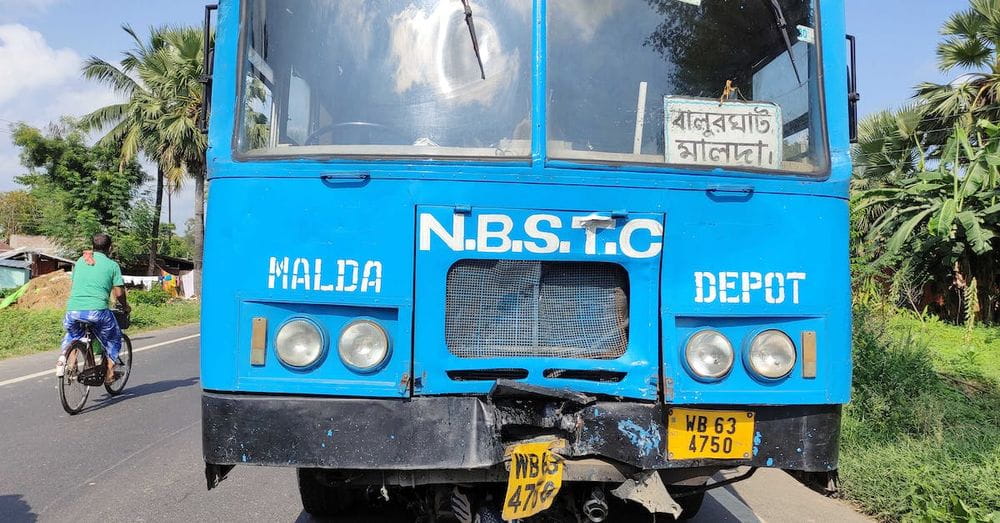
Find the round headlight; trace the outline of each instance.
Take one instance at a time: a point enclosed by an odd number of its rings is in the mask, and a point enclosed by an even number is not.
[[[751,342],[748,357],[750,368],[759,376],[769,379],[778,379],[787,376],[793,369],[796,359],[796,349],[794,343],[785,333],[775,330],[768,330],[756,335]]]
[[[685,348],[685,357],[688,367],[698,378],[717,379],[726,375],[732,367],[734,360],[734,353],[731,343],[723,334],[713,330],[703,330],[690,337]]]
[[[313,322],[303,319],[294,319],[283,325],[278,331],[276,338],[276,352],[281,361],[290,366],[297,367],[307,367],[315,363],[322,355],[324,351],[324,338],[318,327]]]
[[[347,325],[342,331],[339,339],[338,348],[341,359],[348,367],[360,371],[371,371],[385,361],[389,352],[389,340],[386,331],[378,324],[369,320],[357,320]]]

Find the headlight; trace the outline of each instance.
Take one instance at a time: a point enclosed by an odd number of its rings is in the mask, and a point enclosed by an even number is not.
[[[778,379],[787,376],[793,369],[796,359],[796,348],[791,339],[781,331],[769,330],[756,335],[750,345],[748,357],[750,368],[759,376],[769,379]]]
[[[325,344],[323,334],[313,322],[303,319],[293,319],[282,326],[276,336],[276,352],[281,361],[290,366],[297,367],[307,367],[315,363],[323,354]]]
[[[338,344],[338,348],[341,359],[350,368],[360,371],[368,371],[372,370],[384,362],[389,352],[389,340],[386,331],[378,324],[369,320],[357,320],[347,325],[341,333]]]
[[[731,343],[723,334],[713,330],[703,330],[690,337],[685,348],[685,357],[688,367],[698,378],[717,379],[726,375],[732,367],[734,359],[734,353]]]

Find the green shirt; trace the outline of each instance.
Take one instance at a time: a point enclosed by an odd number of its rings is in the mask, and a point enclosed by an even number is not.
[[[120,266],[102,253],[94,252],[93,257],[95,261],[95,265],[89,265],[82,257],[76,262],[72,274],[72,285],[70,297],[67,304],[67,310],[73,311],[96,310],[104,310],[109,308],[109,301],[112,288],[116,286],[123,286],[124,283]]]

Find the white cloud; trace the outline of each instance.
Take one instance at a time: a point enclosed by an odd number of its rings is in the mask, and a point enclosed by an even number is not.
[[[32,30],[21,24],[0,25],[0,79],[0,105],[19,97],[34,89],[56,85],[79,74],[82,58],[72,49],[53,49],[46,42],[42,34]]]
[[[337,20],[334,26],[352,28],[352,37],[349,41],[353,44],[357,57],[362,60],[368,58],[371,52],[374,36],[374,27],[378,11],[376,7],[368,5],[368,0],[339,0],[335,15]]]
[[[621,2],[613,0],[578,0],[573,2],[551,2],[550,6],[554,5],[558,12],[558,16],[569,20],[579,31],[578,35],[583,40],[588,41],[592,40],[601,24],[608,18],[623,7]]]
[[[390,20],[391,31],[390,40],[391,55],[396,67],[394,88],[397,93],[403,93],[416,86],[425,85],[435,89],[440,96],[460,104],[475,102],[488,104],[518,76],[520,61],[513,49],[505,49],[499,33],[486,12],[475,20],[483,66],[487,73],[485,82],[480,77],[480,71],[472,47],[461,4],[457,2],[438,2],[432,11],[427,12],[412,5]],[[454,53],[455,48],[468,50],[463,53]]]
[[[110,89],[83,80],[79,75],[81,56],[72,49],[54,49],[47,44],[43,35],[20,24],[0,25],[0,88],[0,134],[0,191],[16,187],[13,177],[25,172],[19,161],[19,151],[11,142],[8,126],[12,122],[22,122],[41,128],[63,116],[81,116],[105,105],[118,102],[118,98]]]
[[[516,0],[514,1],[509,1],[508,5],[519,13],[525,20],[530,22],[533,12],[533,2],[530,0]],[[476,2],[472,2],[471,6],[473,7],[474,12],[480,7],[476,5]]]
[[[122,102],[122,98],[109,88],[80,82],[76,85],[69,85],[64,89],[56,93],[45,110],[43,117],[46,121],[55,120],[62,116],[71,116],[78,117],[89,113],[101,107]]]
[[[43,129],[48,123],[58,121],[61,116],[81,116],[103,106],[122,101],[109,87],[84,80],[80,75],[82,60],[79,53],[71,49],[53,49],[46,41],[43,35],[20,24],[0,24],[0,191],[22,188],[15,183],[14,177],[27,171],[20,165],[19,151],[11,142],[8,126],[11,121],[23,122]],[[193,214],[193,183],[188,183],[173,199],[173,216],[182,234],[185,220]],[[0,13],[6,15],[7,6],[15,6],[24,9],[34,7],[41,9],[61,0],[0,0]],[[156,170],[146,169],[151,175]],[[164,209],[163,221],[167,219]]]

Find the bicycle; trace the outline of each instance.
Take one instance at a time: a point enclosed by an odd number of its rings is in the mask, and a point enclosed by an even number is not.
[[[104,362],[108,355],[101,343],[94,343],[95,337],[92,324],[88,322],[78,322],[83,329],[84,336],[72,342],[66,352],[66,363],[63,376],[59,377],[59,390],[62,407],[69,415],[75,415],[82,410],[88,398],[91,387],[102,385],[110,396],[117,396],[123,391],[132,370],[132,342],[126,334],[122,333],[122,345],[119,355],[122,365],[114,371],[114,382],[106,382],[106,367]],[[129,328],[129,318],[123,311],[113,310],[121,330]]]

